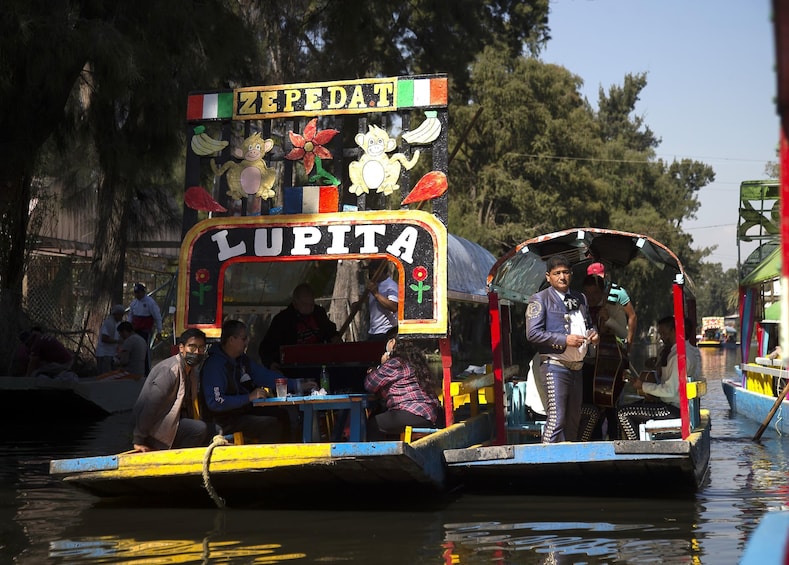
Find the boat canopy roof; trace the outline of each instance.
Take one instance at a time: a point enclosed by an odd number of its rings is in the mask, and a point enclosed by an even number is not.
[[[545,274],[545,261],[555,255],[562,254],[566,256],[573,267],[575,278],[583,279],[588,265],[594,262],[602,262],[607,268],[625,266],[638,257],[643,257],[660,269],[671,273],[675,281],[682,283],[692,291],[692,284],[677,256],[663,244],[646,235],[598,228],[574,228],[532,238],[521,243],[498,260],[488,275],[488,291],[497,293],[500,298],[518,302],[527,302],[529,297],[547,284]]]
[[[459,300],[475,302],[487,302],[486,278],[495,261],[495,257],[487,250],[477,244],[458,236],[448,233],[447,264],[447,287],[449,298]]]
[[[763,283],[778,279],[781,275],[781,247],[779,245],[740,282],[740,286],[757,286]]]

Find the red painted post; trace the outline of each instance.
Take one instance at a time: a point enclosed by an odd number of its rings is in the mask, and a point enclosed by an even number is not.
[[[506,443],[506,433],[504,407],[503,376],[502,368],[503,358],[503,351],[501,333],[501,321],[500,317],[498,295],[494,292],[488,293],[489,305],[489,316],[491,328],[492,361],[494,377],[494,400],[495,432],[494,445],[501,445]]]
[[[678,369],[679,393],[680,412],[682,423],[681,433],[684,440],[690,435],[690,425],[689,410],[687,394],[687,365],[686,358],[684,293],[682,284],[675,281],[673,285],[673,294],[677,357]]]
[[[451,361],[452,363],[450,338],[448,336],[439,339],[439,350],[441,355],[443,379],[443,392],[445,416],[445,424],[448,427],[454,423],[454,400],[451,394]]]

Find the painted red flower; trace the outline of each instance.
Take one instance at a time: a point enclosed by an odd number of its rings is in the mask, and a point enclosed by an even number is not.
[[[195,274],[195,280],[200,284],[204,284],[210,281],[210,273],[208,269],[204,268],[198,270]]]
[[[340,131],[333,129],[328,129],[317,131],[317,117],[308,122],[304,129],[303,134],[299,134],[289,131],[290,140],[294,148],[285,156],[286,159],[293,160],[303,159],[306,174],[309,174],[313,169],[316,157],[323,159],[333,159],[331,154],[324,146]]]
[[[427,269],[423,266],[418,266],[414,268],[412,274],[413,278],[418,281],[423,281],[427,278],[428,274]]]

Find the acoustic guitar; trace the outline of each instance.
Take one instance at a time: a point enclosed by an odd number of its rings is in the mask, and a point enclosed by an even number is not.
[[[638,379],[643,383],[651,383],[658,384],[657,374],[656,370],[644,370],[640,372]],[[659,401],[659,398],[653,396],[645,393],[644,397],[647,402],[654,402]]]
[[[593,387],[593,401],[595,405],[606,408],[614,407],[621,393],[625,383],[624,377],[626,371],[629,366],[629,362],[626,350],[620,345],[613,334],[602,334],[597,349]]]

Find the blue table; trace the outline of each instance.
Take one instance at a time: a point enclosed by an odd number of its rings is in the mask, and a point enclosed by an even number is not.
[[[348,410],[350,414],[350,441],[358,442],[365,441],[366,433],[366,409],[370,396],[366,394],[339,394],[335,395],[290,396],[283,398],[275,398],[259,399],[252,402],[257,406],[297,406],[303,414],[303,442],[308,443],[314,441],[312,436],[314,415],[315,411],[338,410]],[[333,441],[338,441],[342,434],[342,429],[336,428],[333,435]]]

